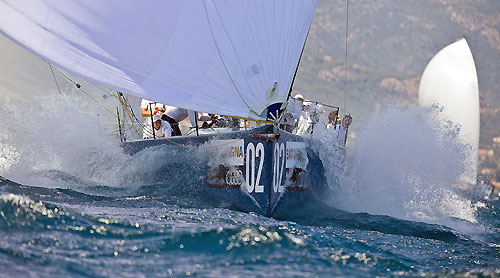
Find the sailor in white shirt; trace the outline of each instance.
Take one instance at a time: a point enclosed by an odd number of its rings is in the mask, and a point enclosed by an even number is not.
[[[298,93],[295,97],[291,97],[288,101],[288,104],[286,109],[285,114],[283,117],[280,128],[285,130],[289,132],[291,132],[295,129],[296,125],[297,122],[301,115],[304,99],[302,95]]]
[[[178,107],[165,105],[165,111],[163,115],[162,116],[162,120],[169,122],[171,126],[173,131],[172,136],[182,136],[181,131],[179,126],[179,122],[180,122],[188,117],[188,110],[181,108]]]
[[[152,123],[151,116],[158,114],[160,115],[165,112],[165,105],[160,103],[155,102],[144,99],[142,99],[141,106],[141,115],[144,119],[143,126],[143,139],[153,138],[152,131]]]
[[[172,136],[182,136],[178,123],[188,117],[188,111],[182,108],[171,106],[143,99],[141,103],[141,116],[145,117],[144,128],[148,128],[150,131],[151,121],[150,116],[153,115],[159,114],[162,116],[162,120],[167,121],[170,125],[173,131]],[[144,133],[145,129],[143,132],[146,136],[152,136],[152,135]],[[145,138],[145,136],[142,137]]]
[[[345,144],[346,141],[347,131],[352,121],[352,117],[348,114],[341,120],[338,114],[338,108],[330,112],[328,116],[328,122],[326,125],[326,130],[329,138],[333,139],[333,142],[338,143]]]
[[[154,132],[156,138],[160,138],[171,137],[172,133],[172,129],[169,123],[165,121],[162,120],[160,115],[158,114],[157,114],[153,116],[153,120]]]
[[[298,121],[296,134],[298,135],[302,135],[308,133],[310,133],[310,128],[312,124],[312,120],[310,116],[311,103],[306,101],[303,104],[302,112]]]

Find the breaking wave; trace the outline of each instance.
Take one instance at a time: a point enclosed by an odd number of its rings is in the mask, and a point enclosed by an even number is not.
[[[331,193],[326,202],[334,207],[354,212],[364,212],[377,215],[387,215],[401,219],[446,225],[464,232],[477,231],[477,208],[482,204],[474,199],[458,186],[460,177],[464,170],[466,148],[458,139],[458,127],[438,120],[438,110],[414,107],[405,109],[390,108],[379,114],[374,115],[361,126],[349,140],[345,164],[338,166],[338,162],[323,159],[324,164],[336,165],[343,173],[336,183],[329,182]]]
[[[110,112],[103,109],[102,105],[95,103],[86,96],[69,95],[49,95],[39,98],[36,103],[22,100],[8,101],[0,104],[0,123],[3,131],[0,137],[0,175],[25,184],[35,184],[48,187],[61,186],[71,187],[75,183],[85,180],[92,183],[114,185],[119,184],[119,177],[115,173],[127,158],[119,146],[119,142],[108,122],[115,118]],[[55,183],[54,181],[57,172],[64,173]]]
[[[475,238],[478,227],[489,225],[498,227],[498,209],[487,203],[482,205],[453,186],[461,172],[460,145],[455,143],[453,127],[441,129],[419,109],[404,111],[394,109],[375,117],[356,133],[355,141],[348,143],[346,163],[336,164],[330,160],[343,154],[341,148],[332,147],[326,134],[315,132],[315,137],[324,144],[312,145],[321,156],[332,193],[325,200],[329,207],[317,202],[276,218],[270,218],[228,209],[228,202],[208,196],[199,185],[203,180],[207,159],[198,153],[190,154],[170,146],[158,146],[144,150],[132,156],[123,153],[116,135],[103,124],[102,109],[82,99],[60,96],[41,99],[38,104],[10,103],[0,105],[0,123],[5,131],[0,139],[0,263],[7,268],[6,277],[101,276],[228,276],[235,275],[265,276],[274,272],[290,276],[386,276],[395,274],[401,276],[498,276],[498,229],[488,237]],[[186,170],[190,173],[172,181],[170,173]],[[27,129],[23,128],[24,114],[34,119]],[[420,149],[413,145],[426,142]]]
[[[168,146],[150,148],[132,156],[124,153],[116,133],[107,123],[114,120],[114,116],[86,96],[64,95],[54,95],[38,99],[37,104],[19,101],[0,104],[0,121],[3,131],[0,137],[0,175],[20,183],[52,188],[67,188],[91,194],[109,196],[184,196],[188,198],[204,195],[195,190],[203,180],[206,157],[199,153],[190,155]],[[324,201],[330,206],[356,213],[363,212],[376,215],[387,215],[401,219],[445,225],[467,232],[471,225],[479,222],[477,213],[481,203],[467,195],[456,185],[464,167],[464,147],[457,139],[458,131],[456,127],[436,120],[438,111],[419,108],[411,108],[404,110],[392,108],[374,116],[354,132],[349,140],[345,161],[336,159],[344,155],[327,134],[315,129],[313,139],[322,143],[312,145],[319,154],[325,168],[331,193]],[[172,181],[170,173],[187,168],[193,173]],[[166,148],[159,151],[155,148]]]

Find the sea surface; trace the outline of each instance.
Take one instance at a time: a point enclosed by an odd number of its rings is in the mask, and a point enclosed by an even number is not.
[[[461,189],[454,184],[463,172],[463,164],[453,128],[440,127],[414,116],[420,112],[417,108],[406,110],[390,109],[363,124],[348,145],[346,159],[339,168],[336,159],[328,156],[328,138],[319,131],[314,139],[326,173],[330,192],[320,201],[272,218],[236,210],[228,204],[222,204],[198,195],[192,189],[203,185],[197,177],[189,177],[189,167],[204,167],[203,154],[147,150],[132,156],[123,153],[115,137],[99,126],[97,114],[91,109],[76,109],[72,116],[79,120],[77,125],[70,121],[60,121],[59,113],[81,104],[73,99],[64,105],[56,105],[45,99],[30,115],[36,120],[28,132],[16,124],[24,116],[11,112],[19,107],[4,105],[0,107],[2,133],[0,139],[0,277],[338,277],[500,277],[500,201],[486,198],[481,192]],[[161,174],[173,167],[188,173],[181,179],[171,179]],[[340,178],[335,169],[345,169]]]
[[[404,220],[384,215],[373,215],[366,213],[352,213],[330,207],[306,207],[297,212],[276,219],[222,208],[200,207],[176,204],[175,197],[158,197],[146,194],[135,197],[105,197],[82,193],[69,189],[51,189],[20,185],[2,178],[0,185],[0,266],[2,277],[166,277],[170,276],[219,277],[325,277],[332,276],[355,277],[393,276],[410,277],[500,277],[499,202],[485,203],[477,212],[477,222],[470,225],[479,229],[469,234],[444,225]]]

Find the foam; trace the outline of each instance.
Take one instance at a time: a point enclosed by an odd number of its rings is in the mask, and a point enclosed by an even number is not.
[[[115,185],[119,183],[119,178],[114,171],[129,158],[121,150],[118,138],[107,124],[114,117],[100,105],[84,95],[49,95],[40,97],[36,103],[18,99],[6,101],[0,105],[0,125],[3,131],[0,137],[0,175],[20,183],[51,187],[56,186],[65,188],[65,184],[54,184],[53,180],[40,173],[59,171],[72,176],[97,182]]]
[[[406,109],[389,108],[373,116],[357,130],[355,139],[349,138],[345,165],[329,156],[321,157],[326,169],[331,193],[326,202],[335,207],[353,212],[363,212],[379,215],[387,215],[401,219],[446,225],[454,228],[467,229],[468,224],[477,223],[476,207],[473,201],[463,194],[457,185],[463,173],[467,147],[460,143],[458,136],[459,129],[452,124],[438,120],[438,110],[411,107]],[[341,174],[331,172],[334,168],[341,169]]]

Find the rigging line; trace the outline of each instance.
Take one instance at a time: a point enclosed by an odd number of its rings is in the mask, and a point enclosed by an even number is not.
[[[189,91],[185,91],[180,89],[176,86],[172,84],[163,81],[163,80],[149,76],[138,71],[132,69],[121,64],[117,64],[122,68],[126,70],[145,78],[148,78],[154,81],[159,83],[173,88],[183,92],[192,93]],[[34,55],[39,58],[44,62],[48,64],[51,64],[45,60],[37,55]],[[59,71],[57,67],[54,66],[52,67],[62,75],[64,75]],[[66,78],[75,84],[77,84],[72,80],[66,76],[65,75]],[[100,83],[96,81],[95,81],[91,81],[98,84]],[[105,87],[108,85],[103,85],[101,86]],[[112,67],[113,69],[117,69],[113,66]],[[180,107],[186,109],[188,108]]]
[[[129,123],[126,123],[133,128],[136,133],[138,137],[136,138],[141,139],[141,136],[139,131],[134,120],[133,121],[132,117],[129,112],[127,112],[127,116],[130,121]]]
[[[261,128],[257,129],[256,131],[249,134],[241,138],[236,139],[233,141],[215,146],[197,147],[181,144],[171,140],[166,137],[162,136],[156,136],[178,146],[190,149],[211,149],[216,148],[234,143],[238,141],[246,138],[266,129],[272,125],[266,125]],[[134,122],[130,117],[131,123],[140,138],[139,132],[136,125],[140,126],[144,129],[147,125],[142,124],[137,117],[133,111],[126,98],[122,95],[123,100],[118,96],[121,104],[125,106],[130,109],[126,109],[127,113],[129,117],[133,116],[137,123]],[[145,129],[149,136],[152,134],[152,131],[149,131],[149,126]]]
[[[133,127],[138,137],[136,138],[141,139],[142,137],[136,125],[136,123],[132,117],[135,117],[135,115],[133,111],[128,111],[128,108],[127,111],[127,117],[129,118],[130,122],[129,124]]]
[[[127,121],[127,125],[129,126],[129,130],[132,130],[132,126],[133,127],[139,139],[141,137],[139,132],[132,118],[131,113],[133,113],[133,108],[129,105],[128,100],[124,95],[117,92],[116,96],[114,92],[114,91],[108,88],[112,94],[116,98],[117,98],[120,103],[122,107],[122,111],[126,112],[127,117],[130,122]]]
[[[139,131],[135,125],[135,124],[132,120],[128,114],[126,115],[130,118],[127,118],[131,121],[129,122],[127,122],[128,127],[129,125],[129,130],[135,131],[135,132],[137,135],[137,139],[140,139],[141,137],[141,136],[139,132]]]
[[[208,13],[206,2],[208,0],[204,0],[206,1],[203,1],[209,27],[211,34],[218,53],[225,70],[238,94],[249,110],[253,111],[252,110],[246,101],[241,94],[236,85],[225,63],[218,45],[214,35],[211,22]],[[234,45],[228,34],[226,29],[224,25],[223,25],[226,32],[226,34],[229,39],[234,51]],[[217,8],[214,3],[214,6],[220,19],[222,20],[222,19]],[[240,62],[237,58],[239,65],[240,63],[240,67],[242,67]],[[248,79],[247,82],[248,84]]]
[[[262,123],[272,124],[276,124],[276,122],[275,121],[261,120],[254,119],[243,117],[236,116],[232,116],[221,114],[216,114],[218,115],[231,118],[241,119],[255,122]]]
[[[211,149],[234,143],[238,141],[246,138],[266,129],[267,128],[271,127],[271,125],[266,125],[261,128],[258,129],[254,132],[248,134],[248,135],[241,138],[236,139],[233,141],[215,146],[199,147],[195,147],[182,144],[178,143],[167,138],[168,137],[158,136],[158,137],[162,139],[166,140],[171,143],[178,146],[190,149]],[[127,112],[132,114],[135,119],[137,123],[137,124],[132,122],[132,124],[138,135],[139,135],[136,125],[142,126],[144,132],[145,129],[148,132],[148,136],[152,134],[152,131],[149,131],[149,127],[145,128],[147,126],[143,124],[142,125],[130,106],[129,104],[128,106],[130,109],[127,109]]]
[[[242,138],[238,138],[233,141],[232,141],[215,146],[208,146],[204,147],[202,146],[198,147],[181,144],[171,140],[166,137],[160,136],[159,137],[171,143],[179,146],[182,147],[190,149],[194,149],[205,150],[217,148],[223,146],[232,144],[249,137],[272,126],[273,125],[265,125],[260,128],[254,132],[250,133]]]
[[[129,104],[126,105],[128,106],[126,110],[127,111],[127,115],[130,121],[130,123],[133,127],[136,132],[138,139],[141,139],[142,137],[140,134],[139,129],[138,131],[137,125],[142,126],[142,125],[139,121],[135,115],[135,114]],[[135,122],[134,120],[135,118]]]
[[[48,62],[49,68],[50,66],[51,72],[53,77],[59,93],[60,94],[62,95],[62,93],[59,85],[56,79],[53,69],[52,65],[49,63]]]
[[[101,105],[103,108],[114,116],[116,117],[115,113],[108,107],[103,103],[99,102],[96,98],[89,93],[85,91],[81,85],[74,81],[59,70],[58,68],[54,67],[53,67],[57,72],[67,79],[72,83],[81,91],[91,98],[97,103]]]
[[[323,86],[324,92],[327,97],[328,103],[331,103],[329,96],[327,92],[326,86],[326,82],[320,69],[318,62],[317,64],[318,58],[314,42],[313,42],[311,43],[314,57],[315,62],[312,63],[315,64]]]
[[[236,139],[233,141],[215,146],[199,147],[195,147],[182,144],[176,142],[171,140],[166,137],[162,136],[157,136],[160,138],[166,140],[171,143],[178,146],[189,149],[202,149],[200,150],[206,149],[204,150],[212,149],[220,147],[231,144],[251,136],[270,127],[270,125],[265,125],[255,131],[241,138]],[[127,104],[128,107],[127,112],[133,116],[137,122],[137,124],[133,122],[131,118],[132,125],[136,131],[138,136],[139,134],[139,130],[138,132],[136,124],[140,126],[144,129],[146,125],[140,123],[139,119],[137,117],[131,107]],[[146,130],[150,136],[153,133],[149,131],[149,126]]]
[[[159,135],[158,135],[156,140],[161,139],[165,140],[177,146],[189,149],[205,150],[214,149],[223,146],[232,144],[244,139],[245,139],[266,129],[270,127],[272,127],[272,125],[264,125],[256,130],[255,132],[252,132],[245,136],[240,138],[234,139],[234,141],[232,141],[218,145],[214,146],[198,146],[200,147],[195,146],[183,145],[185,144],[178,143],[166,137]],[[144,129],[145,125],[141,124],[140,124]],[[210,140],[206,141],[209,142]]]
[[[138,125],[142,127],[144,131],[144,129],[146,126],[147,125],[143,125],[139,119],[137,117],[134,112],[132,108],[129,104],[127,104],[128,108],[131,108],[126,110],[129,115],[129,117],[133,117],[134,119],[130,118],[132,124],[136,130],[137,133],[140,139],[139,131],[137,129],[136,125]],[[149,134],[149,130],[147,129],[146,130]],[[148,135],[152,135],[152,133]],[[135,119],[135,121],[133,120]]]
[[[107,106],[100,102],[87,92],[81,88],[81,85],[75,82],[70,78],[63,73],[56,67],[52,66],[51,63],[36,55],[38,57],[44,62],[48,64],[51,70],[56,83],[60,94],[62,94],[60,90],[59,86],[56,80],[53,70],[54,69],[61,75],[67,79],[72,83],[84,93],[91,98],[97,103],[99,104],[106,110],[113,115],[115,115]]]
[[[346,104],[347,86],[347,72],[348,52],[348,36],[349,10],[349,0],[346,0],[346,18],[345,47],[345,52],[344,71],[344,111],[347,112]]]
[[[301,62],[304,51],[306,45],[307,39],[308,39],[312,23],[311,21],[311,25],[310,23],[309,28],[305,39],[304,42],[298,62],[295,70],[294,75],[292,79],[286,101],[288,102],[289,98],[290,98],[292,89],[294,84],[297,73]]]

